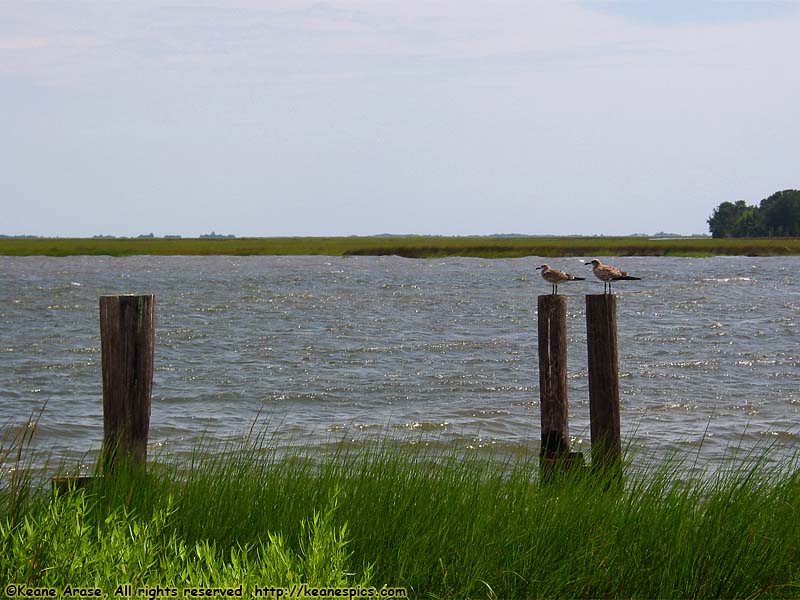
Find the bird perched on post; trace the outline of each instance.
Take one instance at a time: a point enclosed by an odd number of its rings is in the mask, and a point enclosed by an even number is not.
[[[628,273],[610,265],[606,265],[596,259],[585,263],[585,265],[592,265],[594,275],[600,280],[604,282],[604,293],[611,293],[611,283],[615,281],[624,280],[641,280],[641,278],[628,275]]]
[[[544,264],[536,268],[536,270],[541,270],[541,274],[544,280],[552,284],[552,294],[557,295],[557,284],[567,281],[582,280],[586,278],[576,277],[563,271],[556,269],[551,269],[548,264]]]

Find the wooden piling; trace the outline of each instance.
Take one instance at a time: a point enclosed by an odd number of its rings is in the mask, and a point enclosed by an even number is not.
[[[620,465],[621,453],[618,353],[617,346],[616,298],[613,294],[586,295],[588,366],[592,467],[601,470]]]
[[[566,300],[562,295],[540,295],[538,299],[538,334],[541,434],[540,463],[543,467],[552,463],[552,460],[566,456],[569,450],[567,375]]]
[[[154,358],[154,295],[100,296],[100,327],[101,333],[104,433],[102,460],[103,471],[108,473],[118,461],[123,461],[140,466],[145,466],[149,425]]]

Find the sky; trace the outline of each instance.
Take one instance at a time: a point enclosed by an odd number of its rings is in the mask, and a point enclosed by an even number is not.
[[[781,189],[800,188],[800,2],[745,1],[363,0],[86,1],[0,0],[0,234],[57,236],[230,234],[241,236],[417,234],[484,235],[496,233],[606,235],[665,232],[707,233],[707,218],[720,202],[742,200],[753,204]]]

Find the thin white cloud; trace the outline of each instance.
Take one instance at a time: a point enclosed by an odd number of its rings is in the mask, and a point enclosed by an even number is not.
[[[18,37],[11,36],[7,37],[0,37],[0,51],[5,50],[30,50],[43,48],[49,45],[51,41],[47,38],[42,36],[20,36]]]
[[[83,206],[110,196],[139,202],[172,203],[182,219],[193,219],[190,200],[240,234],[365,233],[400,230],[439,233],[526,231],[548,233],[620,233],[657,230],[702,231],[711,208],[722,201],[798,185],[787,180],[800,170],[794,151],[800,138],[793,101],[800,93],[793,63],[800,52],[797,16],[754,21],[682,22],[664,26],[571,2],[514,2],[337,0],[326,3],[231,0],[224,3],[82,3],[72,12],[57,4],[21,5],[0,27],[0,39],[20,47],[0,49],[0,119],[6,132],[0,150],[12,175],[0,182],[0,195],[20,198],[18,211],[57,198]],[[568,222],[570,231],[540,231],[537,222]],[[258,210],[275,215],[261,230]],[[19,216],[32,223],[45,211]],[[231,218],[243,214],[238,231]],[[163,230],[179,231],[177,220]],[[610,209],[594,215],[598,204]],[[35,176],[44,167],[50,177]]]

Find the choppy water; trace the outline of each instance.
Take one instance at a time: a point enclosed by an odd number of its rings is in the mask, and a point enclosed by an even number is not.
[[[0,258],[0,424],[17,427],[47,401],[32,447],[46,449],[56,458],[79,462],[98,449],[103,435],[98,296],[117,293],[156,293],[157,341],[150,442],[165,455],[181,456],[203,439],[222,439],[245,432],[260,417],[257,427],[269,427],[272,443],[311,446],[389,435],[478,449],[492,447],[512,452],[539,447],[536,296],[550,291],[534,269],[543,260],[535,258],[500,260],[464,259],[411,260],[394,257],[134,257]],[[705,461],[721,461],[736,448],[770,445],[775,455],[800,449],[800,283],[798,258],[719,257],[704,259],[666,258],[617,258],[607,260],[644,279],[617,284],[623,442],[647,454],[662,454],[678,448],[696,451]],[[579,258],[548,259],[553,265],[590,278],[559,289],[568,295],[571,433],[579,448],[589,448],[584,294],[603,291]]]

